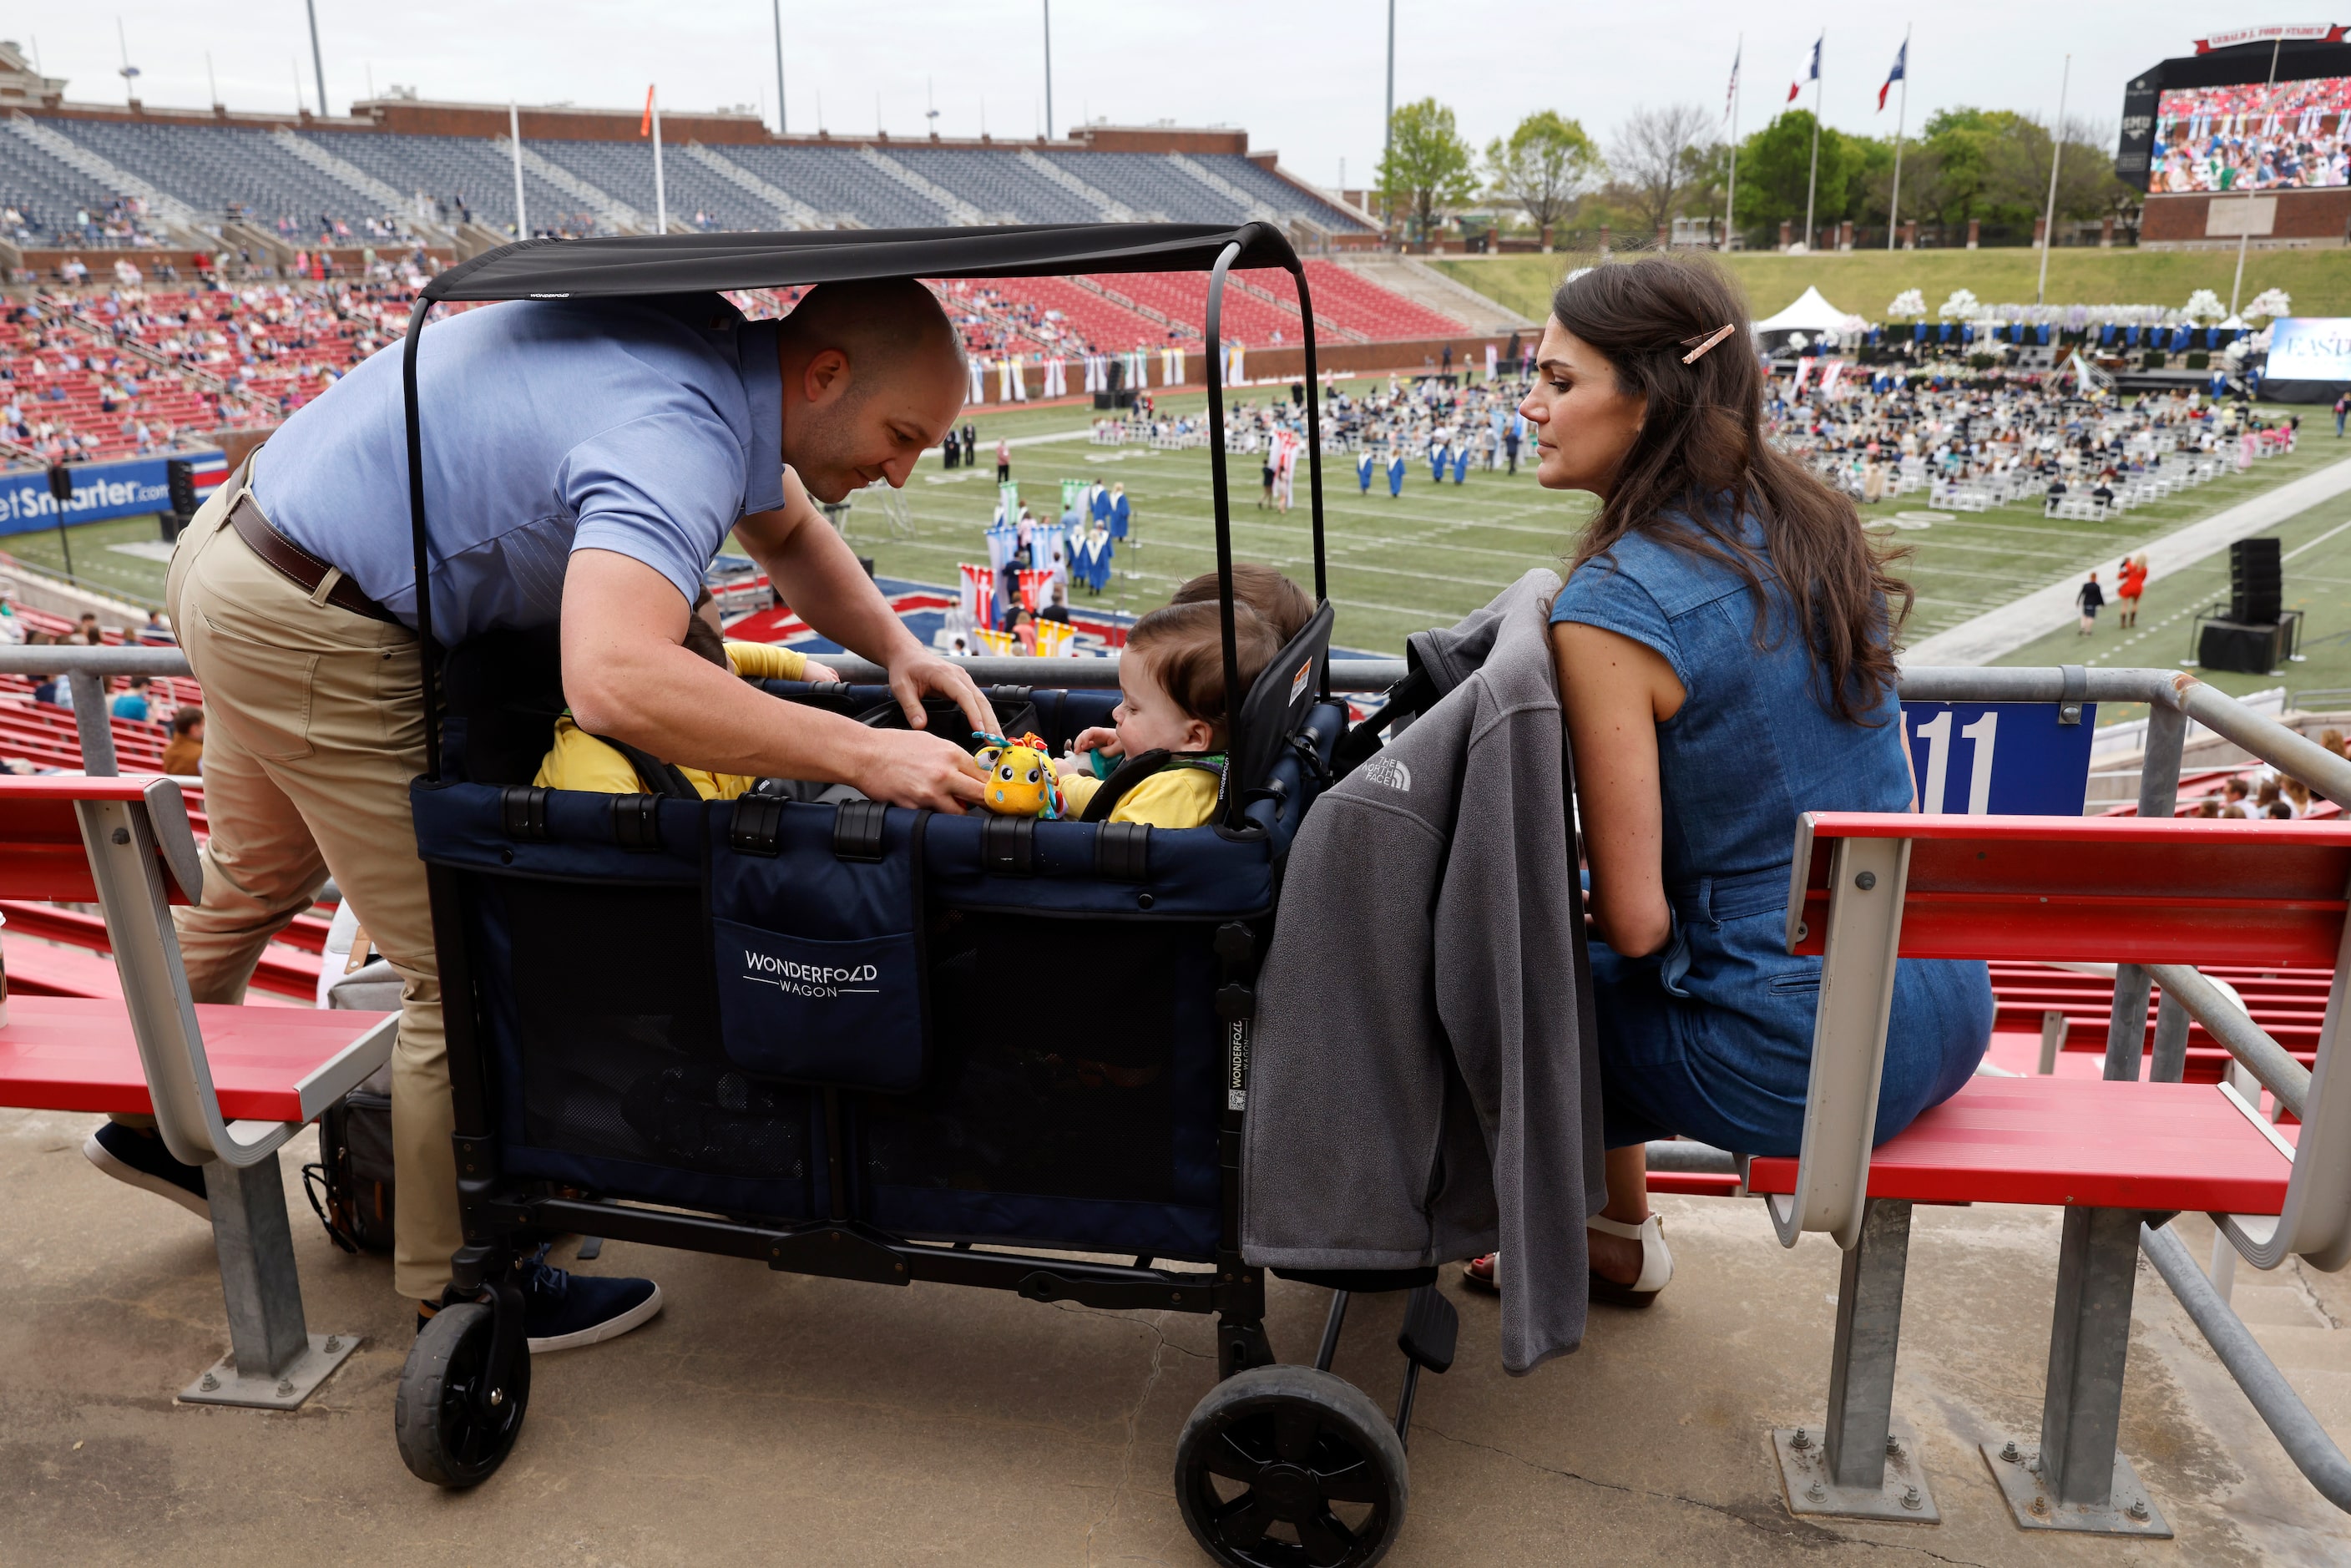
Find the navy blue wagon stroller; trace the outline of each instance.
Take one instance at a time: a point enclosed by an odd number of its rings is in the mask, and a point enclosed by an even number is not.
[[[1454,1320],[1426,1271],[1316,1280],[1337,1292],[1317,1366],[1277,1366],[1264,1329],[1265,1280],[1239,1258],[1239,1154],[1257,964],[1268,946],[1283,854],[1324,784],[1347,710],[1330,696],[1318,402],[1307,400],[1317,614],[1238,706],[1217,820],[1199,829],[919,812],[862,800],[817,805],[760,790],[733,801],[549,790],[530,784],[563,703],[553,637],[506,634],[426,658],[430,771],[413,790],[444,988],[465,1235],[450,1302],[421,1333],[397,1391],[400,1450],[417,1476],[448,1487],[485,1481],[510,1452],[528,1406],[529,1366],[513,1270],[545,1238],[568,1232],[742,1257],[777,1270],[904,1286],[917,1280],[1011,1291],[1034,1301],[1217,1314],[1220,1382],[1191,1417],[1179,1448],[1176,1487],[1187,1524],[1212,1558],[1237,1565],[1371,1563],[1402,1522],[1412,1382],[1451,1361]],[[1316,372],[1306,277],[1290,244],[1272,227],[1154,224],[665,236],[511,245],[450,269],[423,289],[406,341],[411,470],[434,433],[414,381],[423,321],[436,301],[693,295],[849,279],[1207,269],[1211,459],[1228,671],[1234,664],[1231,559],[1217,332],[1229,268],[1280,266],[1297,278],[1310,387]],[[1142,1020],[1116,1043],[1118,1072],[1085,1074],[993,1027],[1006,988],[1050,944],[1059,1006]],[[1329,1370],[1348,1291],[1411,1289],[1404,1401],[1393,1419]],[[989,695],[1009,734],[1033,728],[1055,747],[1107,717],[1117,693],[998,685]],[[885,722],[894,709],[883,687],[768,683],[773,695]],[[429,626],[429,518],[413,484],[420,620]]]

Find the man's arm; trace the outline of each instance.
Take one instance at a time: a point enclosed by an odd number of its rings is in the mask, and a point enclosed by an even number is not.
[[[998,720],[966,671],[921,644],[891,610],[845,541],[825,520],[792,470],[784,472],[785,505],[777,510],[747,515],[736,525],[735,537],[758,559],[795,612],[814,630],[886,669],[890,685],[914,727],[925,727],[921,694],[932,691],[954,699],[975,729],[996,734]]]
[[[943,738],[916,733],[880,731],[836,715],[778,701],[682,647],[689,608],[667,577],[632,557],[591,548],[572,552],[564,586],[561,650],[565,692],[576,722],[591,735],[617,739],[674,762],[729,773],[846,782],[880,800],[957,813],[982,797],[979,768],[959,747]]]

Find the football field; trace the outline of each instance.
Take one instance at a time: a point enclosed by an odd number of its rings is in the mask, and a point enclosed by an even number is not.
[[[1523,463],[1517,476],[1472,469],[1464,483],[1433,483],[1425,461],[1410,467],[1401,496],[1391,499],[1382,474],[1366,495],[1360,490],[1351,457],[1327,457],[1324,476],[1330,594],[1338,611],[1336,642],[1351,648],[1397,653],[1409,632],[1458,620],[1533,566],[1557,566],[1593,507],[1590,497],[1544,492]],[[2124,552],[2339,457],[2332,438],[2311,437],[2298,451],[2100,524],[2043,518],[2037,500],[1974,514],[1928,511],[1921,497],[1907,497],[1863,509],[1878,534],[1916,552],[1906,571],[1918,595],[1906,639],[1916,643],[2069,573],[2112,569]],[[1097,601],[1080,591],[1079,603],[1142,611],[1164,603],[1177,583],[1215,565],[1209,465],[1207,452],[1094,446],[1081,439],[1014,447],[1012,475],[1034,511],[1057,511],[1062,478],[1123,483],[1134,505],[1136,545],[1119,549],[1113,585]],[[957,562],[985,562],[984,531],[994,507],[994,471],[983,451],[980,469],[946,471],[929,460],[905,488],[906,531],[891,531],[874,502],[862,497],[847,521],[850,536],[884,575],[946,584],[956,581]],[[1259,508],[1259,468],[1254,455],[1235,455],[1229,470],[1236,557],[1274,564],[1311,588],[1311,549],[1303,472],[1288,515]]]
[[[955,585],[959,563],[987,560],[984,533],[996,502],[991,448],[998,435],[1026,442],[1011,450],[1013,477],[1039,516],[1058,515],[1061,479],[1123,483],[1134,505],[1134,538],[1118,548],[1113,581],[1099,600],[1079,591],[1079,605],[1140,612],[1165,603],[1176,584],[1215,566],[1209,461],[1206,451],[1094,446],[1083,438],[1037,441],[1036,436],[1083,430],[1086,410],[1036,410],[976,415],[980,466],[946,471],[935,455],[921,463],[894,508],[872,494],[859,495],[846,518],[847,535],[883,576]],[[1389,497],[1384,474],[1363,494],[1349,456],[1327,457],[1324,476],[1331,595],[1338,611],[1336,643],[1353,649],[1395,654],[1410,632],[1458,620],[1533,566],[1557,566],[1593,508],[1591,497],[1542,491],[1525,463],[1516,476],[1473,468],[1463,483],[1432,483],[1426,462],[1412,465],[1400,497]],[[2098,568],[2107,580],[2123,552],[2346,455],[2314,422],[2298,451],[2100,524],[2044,518],[2036,501],[1975,514],[1930,511],[1914,496],[1864,509],[1880,536],[1916,552],[1906,571],[1918,595],[1906,639],[1912,643],[2061,577]],[[1235,556],[1275,565],[1311,589],[1312,557],[1303,470],[1289,514],[1260,508],[1259,458],[1235,454],[1229,466]],[[82,526],[70,530],[74,571],[92,586],[140,601],[161,601],[165,563],[152,517]],[[57,532],[10,535],[0,549],[54,570],[65,561]],[[2349,535],[2294,563],[2288,586],[2324,587],[2310,573],[2351,542]],[[2351,609],[2339,623],[2325,601],[2313,600],[2309,643],[2351,627]],[[2295,535],[2314,538],[2333,522],[2322,507]],[[1201,404],[1197,395],[1161,402],[1171,413]],[[2346,659],[2341,684],[2351,684],[2351,645],[2337,642]],[[2104,629],[2095,653],[2120,651]]]

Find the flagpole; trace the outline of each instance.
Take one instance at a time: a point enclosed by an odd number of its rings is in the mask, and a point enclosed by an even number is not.
[[[530,235],[526,215],[524,170],[522,165],[517,104],[510,99],[509,111],[512,160],[516,203],[516,232],[517,239],[528,239]]]
[[[664,177],[661,117],[656,89],[649,92],[650,111],[656,202],[656,234],[667,234],[664,181]]]
[[[1906,25],[1906,36],[1901,57],[1903,68],[1900,101],[1897,110],[1896,152],[1889,209],[1888,251],[1892,252],[1896,247],[1898,226],[1898,204],[1904,131],[1907,125],[1907,48],[1911,34],[1911,28]]]
[[[1731,248],[1732,235],[1735,231],[1735,200],[1737,162],[1740,145],[1738,132],[1740,86],[1740,69],[1743,57],[1743,31],[1735,47],[1732,86],[1730,157],[1726,202],[1726,222],[1721,253],[1728,255]]]
[[[1804,242],[1808,255],[1813,249],[1817,157],[1820,133],[1822,92],[1822,56],[1824,52],[1824,30],[1816,43],[1812,63],[1813,78],[1815,87],[1815,110],[1808,186]]]
[[[2052,171],[2045,213],[2038,285],[2036,288],[2036,306],[2043,304],[2050,251],[2053,245],[2053,214],[2063,143],[2064,114],[2070,80],[2070,53],[2065,56],[2061,80],[2061,94],[2057,118],[2052,128]]]

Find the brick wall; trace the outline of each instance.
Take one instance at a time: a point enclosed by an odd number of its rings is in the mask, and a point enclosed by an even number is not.
[[[2267,241],[2293,240],[2342,243],[2351,230],[2351,187],[2254,193],[2277,199],[2274,232],[2269,236],[2255,236],[2252,243],[2257,246]],[[2204,193],[2151,195],[2145,204],[2140,234],[2141,244],[2205,243],[2235,246],[2235,238],[2213,239],[2207,234],[2208,211],[2213,197]]]

